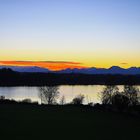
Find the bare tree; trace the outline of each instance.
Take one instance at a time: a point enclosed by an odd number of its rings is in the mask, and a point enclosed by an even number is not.
[[[101,100],[103,104],[112,104],[112,97],[117,94],[119,93],[119,88],[117,86],[113,85],[109,85],[105,87],[101,93]]]
[[[60,104],[63,105],[66,103],[65,96],[63,95],[60,100]]]
[[[138,88],[134,86],[126,85],[124,87],[124,95],[127,96],[128,100],[129,98],[130,105],[134,105],[138,104],[139,101],[139,97],[138,96],[140,92]]]
[[[83,104],[83,103],[85,96],[80,94],[81,95],[76,96],[72,101],[72,104],[79,105]]]
[[[40,87],[39,90],[40,91],[39,96],[41,99],[41,105],[43,103],[51,105],[56,103],[56,100],[59,96],[59,90],[58,92],[59,88],[58,86],[46,86],[44,87]]]

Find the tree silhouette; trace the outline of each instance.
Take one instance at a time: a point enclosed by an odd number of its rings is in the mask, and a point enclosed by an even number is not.
[[[65,98],[65,96],[63,95],[60,100],[60,104],[63,105],[66,103]]]
[[[129,98],[125,95],[120,92],[121,93],[118,93],[113,96],[112,97],[112,104],[113,106],[119,108],[117,109],[122,110],[126,108],[127,108],[130,102]]]
[[[46,86],[44,87],[40,87],[39,90],[40,91],[39,96],[41,99],[41,105],[43,103],[51,105],[56,103],[56,99],[57,99],[59,95],[59,90],[58,92],[59,88],[58,86]]]
[[[119,93],[119,88],[117,86],[111,85],[109,85],[105,87],[101,93],[101,100],[103,104],[112,104],[112,97],[117,94]]]
[[[140,93],[139,89],[137,87],[128,85],[125,85],[124,88],[124,95],[126,95],[130,102],[130,105],[134,105],[138,104],[139,100],[138,94]]]
[[[121,110],[128,107],[129,106],[133,106],[138,104],[139,102],[139,95],[138,95],[140,92],[138,88],[134,86],[126,85],[124,86],[124,90],[123,92],[119,92],[119,88],[116,86],[106,86],[102,92],[101,93],[101,99],[103,104],[108,104],[112,105],[116,107],[120,110]]]

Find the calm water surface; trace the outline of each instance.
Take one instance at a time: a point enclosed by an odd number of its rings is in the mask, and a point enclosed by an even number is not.
[[[77,95],[81,94],[85,95],[85,100],[84,102],[85,104],[89,102],[100,103],[100,94],[103,89],[106,86],[96,85],[92,85],[90,86],[60,86],[59,89],[60,95],[58,99],[58,103],[59,101],[59,100],[64,94],[67,103],[71,101]],[[40,104],[39,91],[38,87],[0,87],[0,95],[4,95],[6,98],[10,99],[19,100],[17,101],[22,100],[26,98],[30,98],[33,101],[38,101]],[[122,90],[123,88],[123,86],[119,86],[119,89]],[[137,87],[140,89],[140,86]]]

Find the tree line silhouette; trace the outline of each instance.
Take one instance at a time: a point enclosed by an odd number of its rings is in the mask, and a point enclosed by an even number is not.
[[[140,115],[140,93],[139,89],[135,86],[125,85],[124,86],[122,91],[119,90],[118,86],[114,85],[107,85],[100,94],[101,104],[97,103],[95,104],[92,102],[89,103],[85,106],[89,106],[95,108],[93,109],[98,109],[114,111],[114,110],[118,112],[118,111],[125,112],[133,113]],[[66,103],[65,101],[65,97],[63,95],[61,99],[60,98],[60,103],[57,103],[56,99],[57,100],[59,96],[59,87],[57,86],[47,86],[39,88],[40,92],[41,103],[41,104],[56,105],[72,105],[76,106],[83,105],[85,98],[85,96],[81,94],[74,97],[70,103]]]
[[[101,100],[103,105],[111,105],[116,108],[120,110],[122,110],[129,107],[134,106],[132,107],[139,105],[140,101],[139,102],[140,96],[140,92],[138,88],[134,86],[126,85],[123,87],[123,91],[120,92],[118,87],[113,85],[114,86],[110,85],[112,86],[106,86],[102,92],[101,95]]]
[[[47,86],[58,85],[139,85],[140,83],[140,75],[100,75],[80,74],[66,74],[48,73],[22,73],[13,71],[10,69],[6,69],[0,69],[0,86],[42,86],[49,85]]]
[[[105,106],[118,109],[118,110],[122,110],[126,109],[130,107],[135,107],[140,105],[140,93],[139,89],[135,86],[125,85],[124,86],[122,91],[119,90],[118,86],[114,85],[107,85],[100,94],[100,99],[103,106]],[[85,98],[85,96],[81,94],[74,97],[70,103],[66,103],[64,94],[63,96],[62,96],[59,103],[57,101],[60,95],[59,88],[59,86],[45,86],[41,87],[38,87],[39,93],[39,97],[41,100],[41,104],[54,105],[69,105],[67,104],[74,105],[83,105]],[[0,96],[0,103],[5,103],[10,102],[14,103],[17,101],[11,100],[6,100],[4,96]],[[19,102],[21,103],[32,103],[31,99],[25,99],[21,101]],[[91,102],[92,103],[88,103],[89,106],[93,106],[95,104]],[[35,102],[33,102],[37,104],[39,103]],[[96,105],[97,107],[97,104]]]
[[[41,100],[41,106],[65,106],[82,106],[87,108],[88,107],[92,108],[96,110],[121,112],[138,116],[140,116],[140,93],[139,89],[135,86],[126,85],[124,86],[122,91],[120,91],[118,87],[115,85],[107,85],[99,95],[100,95],[101,104],[92,102],[85,104],[84,105],[85,97],[85,96],[81,94],[80,94],[76,96],[68,103],[67,104],[65,98],[64,94],[60,99],[59,86],[46,86],[38,87],[40,100]],[[12,104],[21,105],[19,104],[26,105],[33,105],[37,106],[40,104],[37,102],[32,102],[32,100],[27,98],[28,99],[23,99],[22,101],[18,101],[6,99],[4,96],[0,96],[0,104]],[[59,103],[58,100],[57,100],[59,97]]]

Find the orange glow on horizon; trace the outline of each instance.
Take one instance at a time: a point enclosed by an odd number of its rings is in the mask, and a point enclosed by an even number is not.
[[[56,70],[61,70],[69,68],[73,69],[76,68],[80,68],[78,69],[82,68],[86,68],[88,67],[84,66],[80,63],[76,62],[72,62],[58,61],[59,62],[55,61],[0,61],[0,65],[13,66],[36,66],[49,69],[49,70],[58,71]]]

